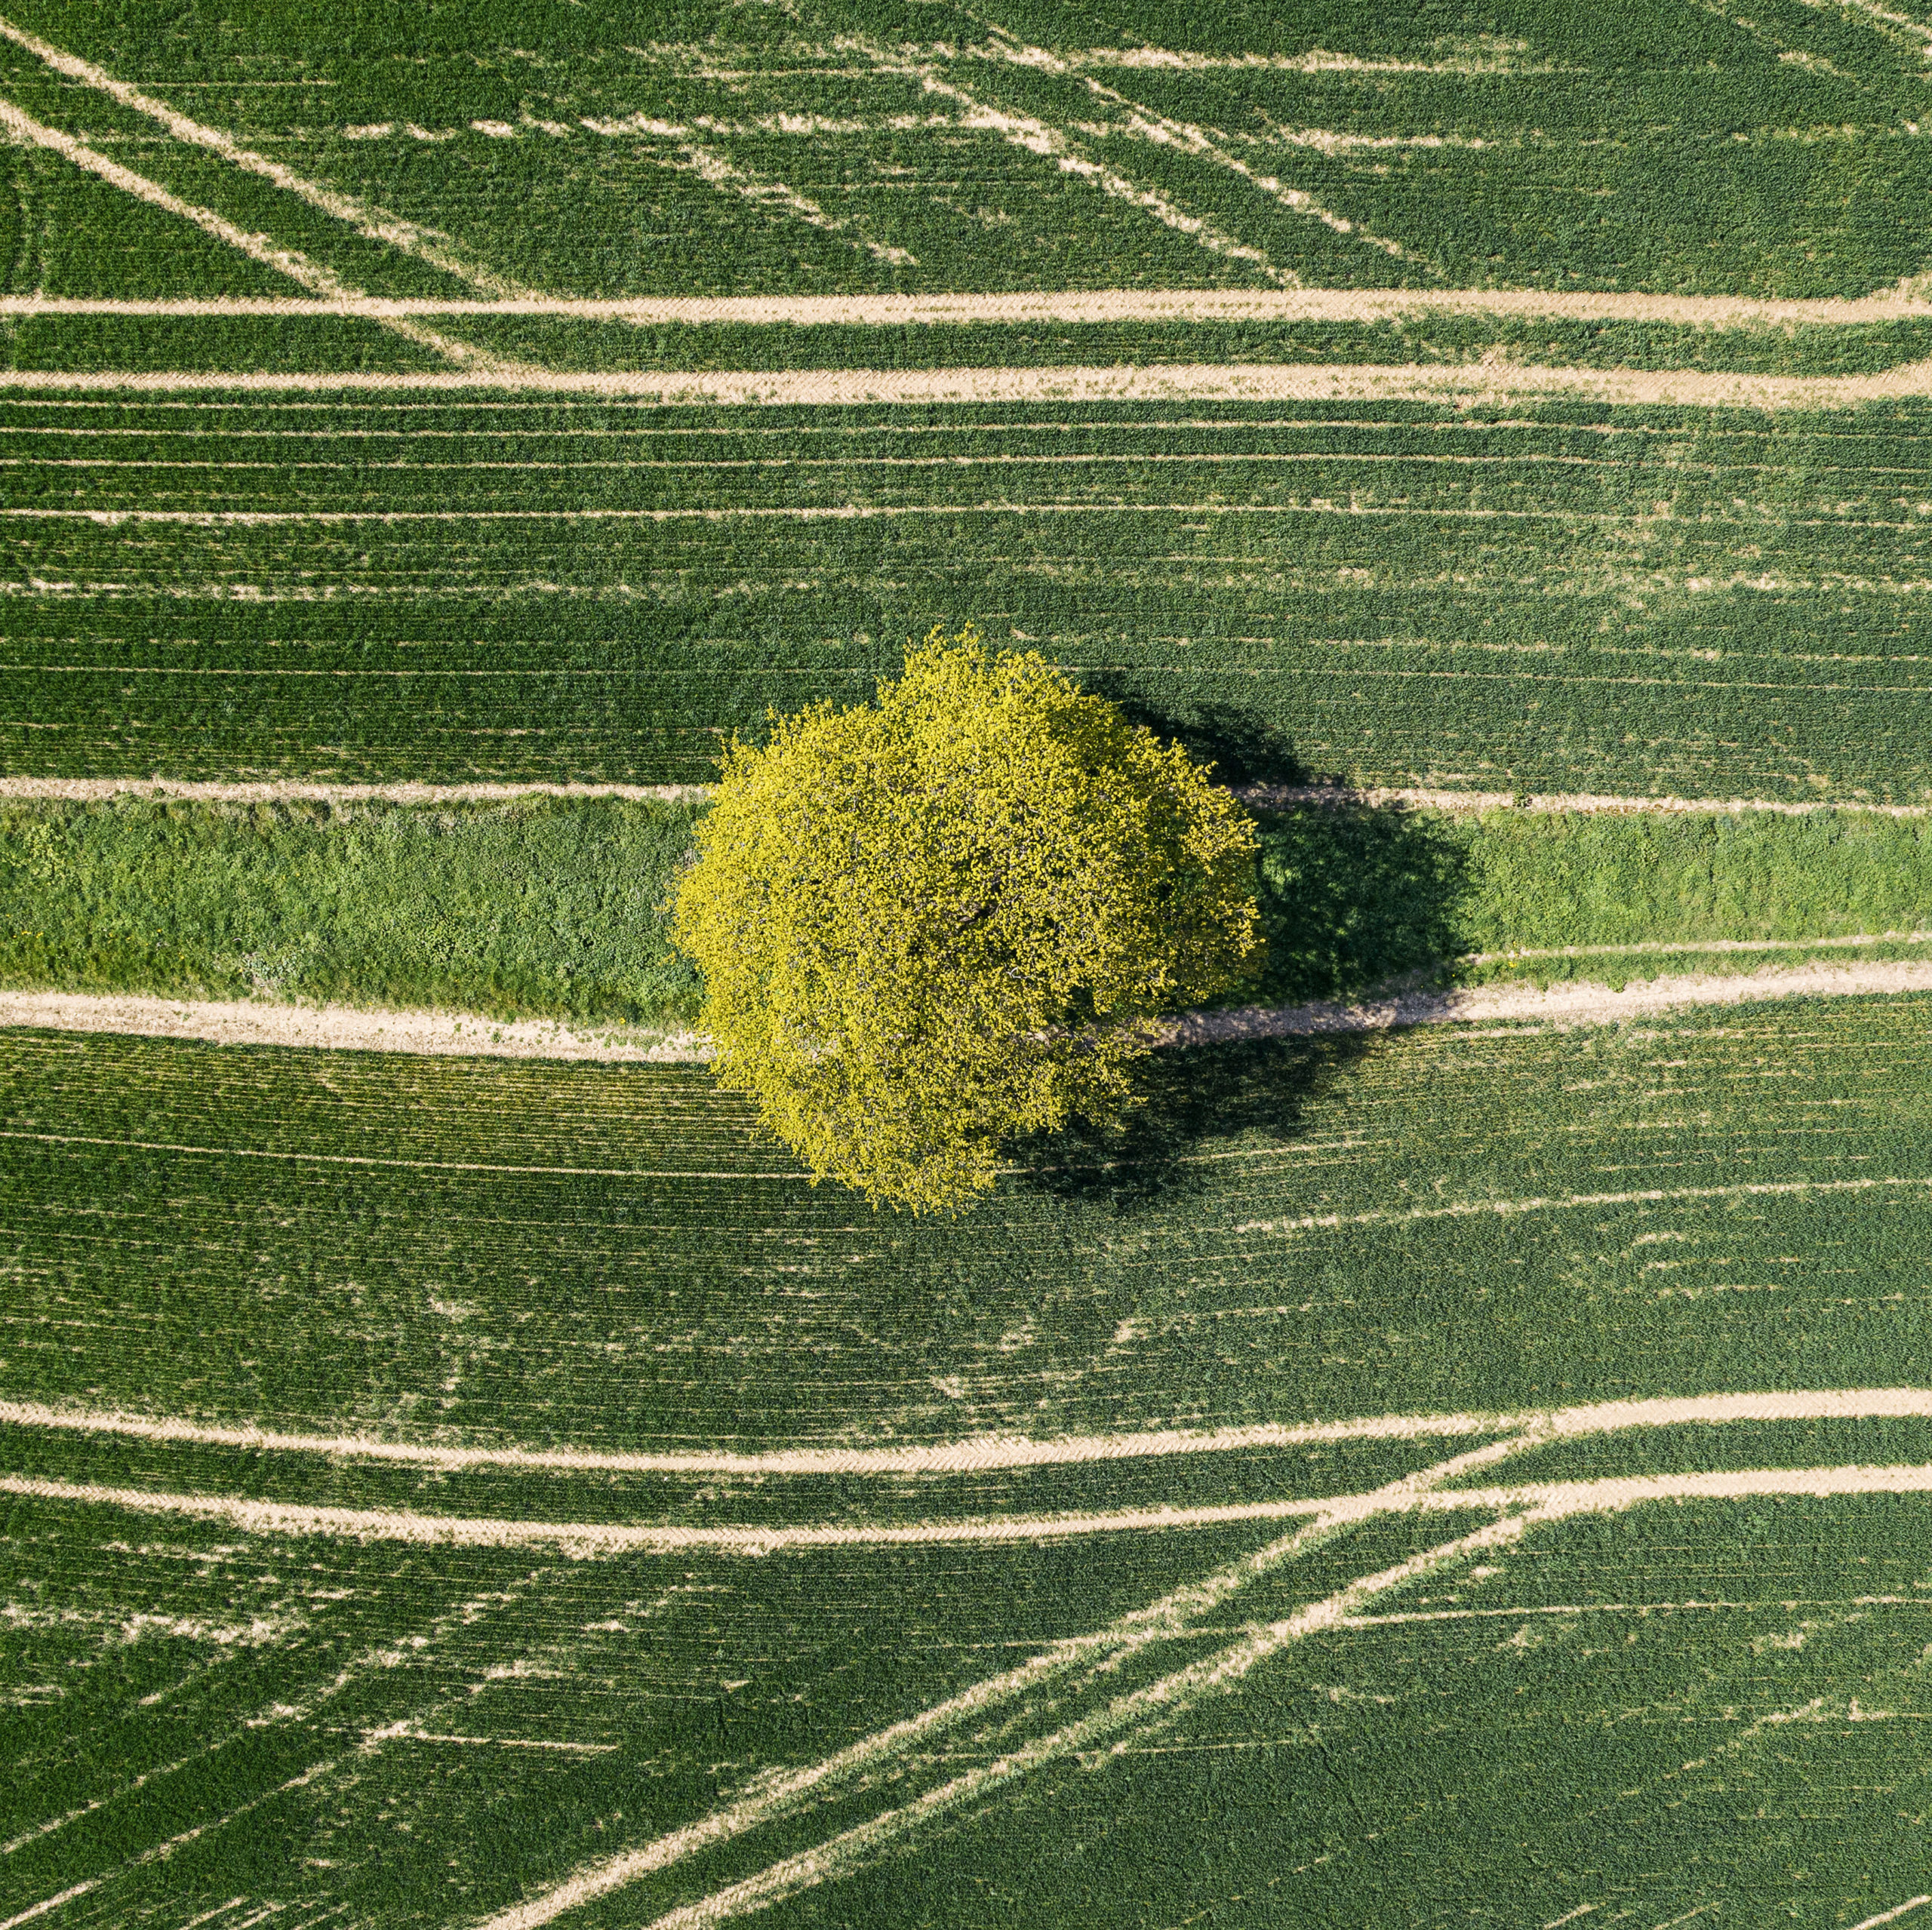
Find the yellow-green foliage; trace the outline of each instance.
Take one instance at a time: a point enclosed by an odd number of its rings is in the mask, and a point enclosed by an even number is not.
[[[1152,1046],[1154,1015],[1228,988],[1260,963],[1254,826],[1204,770],[1033,653],[991,655],[970,627],[952,639],[937,628],[869,705],[838,712],[826,702],[774,722],[768,746],[731,745],[715,803],[697,827],[697,857],[676,890],[674,935],[705,974],[703,1025],[715,1040],[721,1083],[755,1096],[768,1125],[813,1171],[915,1211],[952,1208],[992,1186],[999,1141],[1081,1117],[1107,1120],[1131,1100],[1128,1068]]]

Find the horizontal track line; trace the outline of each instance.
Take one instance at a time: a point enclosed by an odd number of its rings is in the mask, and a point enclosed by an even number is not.
[[[1685,297],[1621,290],[1135,290],[771,297],[578,297],[525,295],[502,298],[85,298],[21,295],[0,297],[0,315],[403,318],[441,316],[547,317],[651,324],[878,327],[1189,321],[1372,322],[1421,313],[1461,313],[1534,318],[1670,322],[1701,329],[1874,325],[1932,316],[1932,303],[1889,293],[1847,300],[1767,300],[1726,296]]]
[[[157,775],[110,776],[0,776],[0,798],[94,802],[135,792],[207,801],[262,802],[288,800],[352,803],[363,801],[429,804],[509,800],[526,796],[604,797],[687,802],[710,796],[714,787],[703,784],[638,785],[613,782],[334,782],[301,779],[192,780]],[[1906,817],[1932,815],[1932,804],[1889,804],[1857,799],[1790,801],[1611,794],[1459,791],[1414,788],[1250,785],[1232,787],[1232,794],[1252,809],[1269,810],[1307,805],[1346,808],[1423,809],[1470,813],[1508,810],[1590,814],[1767,813],[1799,816],[1831,811]]]
[[[916,370],[879,368],[733,372],[568,371],[527,368],[395,371],[0,370],[0,390],[23,392],[443,394],[534,393],[635,398],[660,406],[839,407],[1132,401],[1454,401],[1549,397],[1589,399],[1613,405],[1730,408],[1767,411],[1838,410],[1875,401],[1932,396],[1932,360],[1872,373],[1829,376],[1781,376],[1683,368],[1641,370],[1513,364],[1414,365],[1297,364],[1182,364]]]
[[[708,1041],[695,1032],[638,1034],[445,1012],[169,999],[151,995],[0,991],[0,1025],[79,1033],[135,1035],[226,1044],[611,1063],[701,1063],[710,1057]],[[1280,1037],[1368,1033],[1434,1025],[1491,1023],[1570,1028],[1613,1023],[1678,1009],[1811,997],[1892,996],[1932,991],[1932,960],[1907,960],[1840,967],[1820,963],[1734,975],[1668,975],[1627,982],[1620,991],[1592,981],[1561,982],[1546,988],[1505,982],[1355,1004],[1330,1002],[1195,1013],[1164,1020],[1158,1043],[1171,1049]]]
[[[759,1452],[657,1452],[395,1442],[366,1436],[307,1434],[108,1412],[64,1409],[32,1401],[0,1400],[0,1424],[130,1438],[165,1445],[218,1446],[457,1469],[483,1467],[595,1473],[643,1473],[693,1476],[948,1476],[1005,1470],[1272,1449],[1356,1440],[1417,1440],[1536,1430],[1553,1438],[1576,1438],[1635,1428],[1870,1418],[1932,1418],[1932,1389],[1890,1388],[1670,1397],[1526,1411],[1366,1416],[1325,1422],[1260,1424],[1211,1431],[1170,1430],[1037,1440],[998,1436],[893,1447],[789,1448]]]
[[[441,1546],[549,1547],[577,1558],[599,1558],[629,1552],[700,1549],[756,1557],[782,1549],[1028,1542],[1060,1536],[1182,1530],[1345,1514],[1455,1513],[1534,1509],[1552,1519],[1667,1501],[1731,1501],[1773,1496],[1831,1498],[1864,1494],[1932,1494],[1932,1464],[1703,1471],[1687,1474],[1258,1501],[1198,1507],[882,1524],[721,1525],[535,1521],[266,1501],[72,1482],[36,1476],[0,1474],[0,1492],[29,1498],[221,1521],[252,1534],[315,1535]]]

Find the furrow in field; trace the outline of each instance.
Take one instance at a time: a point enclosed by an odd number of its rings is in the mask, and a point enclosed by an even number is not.
[[[1534,319],[1662,322],[1710,330],[1871,326],[1932,316],[1932,299],[1890,290],[1860,297],[1792,299],[1661,294],[1629,290],[1464,289],[1125,289],[1097,290],[777,296],[568,297],[535,294],[481,299],[343,294],[331,297],[77,297],[28,293],[0,296],[0,315],[220,318],[548,317],[648,324],[888,327],[1177,321],[1380,322],[1429,314],[1473,314]]]
[[[200,122],[0,17],[0,36],[34,56],[56,72],[160,124],[177,141],[211,151],[229,164],[272,184],[344,224],[365,238],[394,248],[452,275],[494,299],[510,300],[540,299],[537,292],[466,258],[449,245],[449,238],[300,174],[240,143],[220,129]],[[343,298],[365,303],[372,298],[344,290]]]
[[[793,1448],[759,1453],[642,1453],[392,1441],[364,1435],[294,1434],[254,1426],[220,1426],[178,1418],[50,1407],[38,1403],[0,1400],[0,1425],[109,1435],[161,1444],[224,1446],[454,1469],[478,1467],[728,1476],[951,1476],[973,1472],[1249,1452],[1331,1442],[1431,1440],[1476,1434],[1528,1434],[1552,1440],[1575,1439],[1631,1429],[1847,1419],[1932,1418],[1932,1389],[1884,1388],[1770,1391],[1647,1399],[1503,1413],[1377,1415],[1304,1424],[1267,1424],[1206,1431],[1171,1430],[1035,1440],[1001,1436],[892,1448]]]
[[[72,137],[34,119],[8,102],[0,100],[0,128],[17,141],[47,149],[131,197],[186,222],[259,264],[288,277],[311,292],[334,300],[366,300],[365,292],[346,284],[334,271],[265,235],[243,231],[214,211],[189,202],[153,181]],[[377,316],[371,318],[413,343],[430,349],[468,373],[495,371],[507,378],[517,373],[534,373],[518,364],[506,364],[408,318]]]
[[[693,174],[718,191],[822,231],[845,238],[855,247],[877,260],[898,266],[917,266],[917,259],[905,249],[878,242],[856,220],[831,214],[818,203],[783,181],[747,170],[715,150],[689,141],[681,141],[670,152],[654,149],[648,151],[653,164],[668,170]],[[599,133],[657,132],[660,128],[646,117],[634,116],[629,123],[586,121],[583,124]]]
[[[1300,277],[1272,262],[1263,250],[1243,242],[1214,223],[1176,204],[1168,196],[1092,159],[1070,133],[1030,115],[990,106],[954,81],[943,78],[936,62],[908,62],[888,50],[854,37],[841,40],[841,48],[868,53],[877,72],[915,80],[927,95],[949,101],[963,111],[960,125],[965,129],[996,133],[1008,144],[1051,161],[1060,172],[1088,181],[1109,197],[1143,211],[1162,226],[1190,238],[1205,250],[1223,260],[1238,263],[1280,287],[1298,286]]]
[[[0,370],[0,389],[54,392],[413,393],[533,392],[645,399],[661,404],[795,407],[1054,402],[1503,400],[1525,395],[1571,396],[1614,404],[1717,407],[1773,412],[1837,410],[1881,401],[1932,395],[1932,362],[1919,361],[1874,373],[1789,377],[1686,369],[1614,370],[1527,364],[1158,364],[1109,367],[1069,365],[1035,368],[783,370],[747,372],[550,370],[520,364],[417,371]]]
[[[331,1050],[621,1063],[701,1062],[709,1057],[708,1041],[690,1031],[626,1036],[621,1030],[575,1030],[551,1022],[512,1022],[446,1012],[169,999],[148,995],[0,991],[0,1026]],[[1160,1044],[1189,1047],[1241,1040],[1381,1032],[1413,1026],[1484,1022],[1560,1028],[1601,1025],[1682,1007],[1746,1004],[1777,999],[1866,997],[1932,990],[1932,961],[1902,960],[1855,966],[1804,965],[1733,975],[1677,974],[1630,982],[1620,990],[1583,980],[1550,985],[1494,984],[1439,993],[1407,993],[1376,1003],[1317,1001],[1290,1006],[1198,1013],[1164,1022]]]

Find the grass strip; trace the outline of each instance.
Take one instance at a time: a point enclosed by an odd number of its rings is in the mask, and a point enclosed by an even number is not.
[[[691,806],[661,802],[534,798],[502,804],[423,807],[312,804],[203,804],[128,798],[93,804],[11,807],[0,812],[0,980],[8,985],[454,1007],[487,1014],[638,1022],[683,1019],[695,1010],[697,980],[669,944],[660,904],[691,836]]]
[[[0,983],[9,987],[443,1006],[493,1016],[645,1024],[687,1022],[696,1014],[700,982],[670,944],[663,902],[700,804],[542,798],[432,807],[382,804],[211,804],[129,797],[82,804],[35,801],[0,806]],[[1616,985],[1663,975],[1926,954],[1908,935],[1932,927],[1932,823],[1828,810],[1807,816],[1455,813],[1319,806],[1261,816],[1263,904],[1271,949],[1265,976],[1232,1002],[1345,998],[1403,978],[1416,985],[1587,979]]]

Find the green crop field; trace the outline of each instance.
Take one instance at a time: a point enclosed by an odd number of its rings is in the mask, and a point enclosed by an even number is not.
[[[0,1930],[1696,1930],[1932,1925],[1932,12],[1914,0],[1429,0],[1409,6],[762,0],[0,0]],[[1204,1015],[1149,1066],[1129,1124],[1009,1145],[995,1191],[955,1220],[914,1219],[807,1179],[700,1065],[494,1056],[329,1050],[143,1037],[158,1000],[223,1000],[263,1025],[316,1002],[598,1025],[688,1022],[700,990],[665,924],[701,798],[491,791],[703,784],[771,709],[865,699],[913,637],[971,619],[998,646],[1037,649],[1255,791],[1268,969],[1235,1003],[1486,996],[1499,1018],[1240,1039],[1242,1015]],[[1626,981],[1764,968],[1756,1001],[1617,1014]]]
[[[703,1922],[758,1896],[783,1922],[1182,1921],[1542,1922],[1581,1906],[1837,1925],[1901,1899],[1924,1809],[1927,1574],[1922,1501],[1932,1397],[1854,1422],[1817,1390],[1884,1388],[1924,1351],[1932,1201],[1922,998],[1766,1006],[1639,1030],[1414,1034],[1377,1045],[1238,1047],[1177,1069],[1125,1145],[1027,1147],[994,1200],[956,1228],[918,1229],[808,1186],[695,1071],[458,1065],[11,1034],[5,1049],[10,1278],[3,1349],[10,1579],[7,1898],[13,1911],[72,1889],[63,1922],[122,1922],[275,1901],[296,1920],[476,1922],[594,1877],[574,1922]],[[1781,1427],[1699,1398],[1733,1387],[1795,1397]],[[1564,1441],[1534,1417],[1606,1403]]]
[[[257,8],[229,21],[149,5],[36,5],[7,16],[0,93],[11,106],[4,266],[0,759],[20,773],[685,780],[709,774],[724,732],[812,695],[847,696],[940,617],[1036,641],[1157,721],[1238,746],[1272,773],[1546,789],[1921,800],[1932,791],[1917,605],[1926,594],[1925,311],[1896,296],[1924,266],[1905,207],[1932,185],[1919,120],[1932,26],[1876,5],[1562,7],[1024,11],[995,21],[959,7],[659,9],[555,4]],[[534,395],[547,383],[657,373],[666,396],[694,372],[737,370],[763,405]],[[1523,367],[1702,382],[1698,401],[1513,394]],[[809,377],[835,370],[954,373],[955,399],[813,404]],[[1057,373],[1156,364],[1192,370],[1171,401],[1056,398]],[[1362,370],[1353,400],[1241,401],[1243,370]],[[1432,402],[1376,392],[1410,364],[1468,373],[1467,393]],[[951,299],[950,319],[869,321],[855,302]],[[1721,406],[1751,376],[1822,381],[1765,406]],[[1831,387],[1892,371],[1904,391],[1844,410]],[[1349,314],[1319,292],[1435,303]],[[974,293],[1033,300],[1012,315],[957,304]]]
[[[1568,406],[1469,417],[1449,405],[1046,407],[708,413],[586,403],[165,401],[0,404],[0,438],[11,459],[0,754],[23,773],[667,782],[708,779],[725,734],[822,694],[851,701],[937,618],[976,616],[995,637],[1035,641],[1098,687],[1257,775],[1547,791],[1922,801],[1932,789],[1932,676],[1914,615],[1932,582],[1932,481],[1918,405],[1829,422]]]

